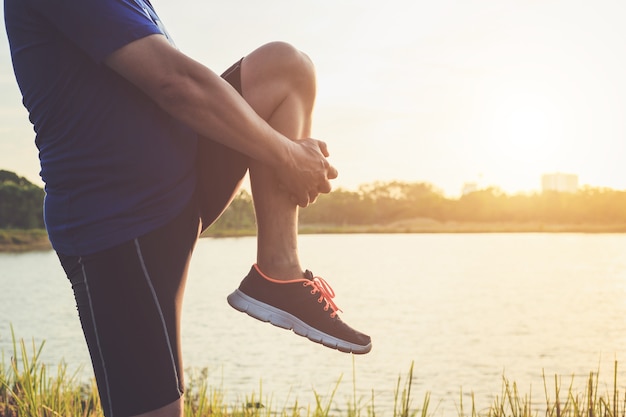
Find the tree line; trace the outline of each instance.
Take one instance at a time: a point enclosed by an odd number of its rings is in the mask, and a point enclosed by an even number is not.
[[[573,224],[598,225],[626,225],[626,192],[606,188],[584,187],[574,193],[548,192],[509,195],[495,187],[478,190],[456,198],[449,198],[431,184],[390,181],[362,185],[355,191],[338,189],[328,194],[321,194],[316,203],[300,211],[300,225],[358,226],[373,225],[386,225],[414,219],[427,219],[439,222],[512,223]],[[0,229],[31,229],[44,227],[42,211],[44,192],[41,188],[9,171],[0,170]],[[213,234],[230,234],[234,231],[255,231],[255,220],[252,198],[246,190],[242,190],[222,216],[211,229]]]
[[[322,194],[314,204],[300,211],[300,225],[328,225],[347,226],[386,225],[414,219],[429,219],[439,222],[518,223],[609,225],[626,225],[626,191],[618,191],[606,188],[583,187],[575,193],[558,192],[554,191],[509,195],[494,186],[466,194],[458,198],[448,198],[431,184],[393,181],[366,184],[353,191],[338,189],[328,194]],[[250,196],[244,189],[237,198],[242,204],[228,208],[222,219],[236,225],[235,218],[255,219]]]
[[[4,170],[0,170],[0,229],[40,229],[44,227],[43,214],[43,208],[44,190],[26,179],[12,172]]]

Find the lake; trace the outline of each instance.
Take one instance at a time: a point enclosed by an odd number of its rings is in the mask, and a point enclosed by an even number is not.
[[[292,333],[255,320],[230,308],[225,299],[248,271],[255,254],[255,238],[200,239],[191,266],[184,307],[183,344],[186,368],[207,369],[209,386],[223,390],[228,401],[243,402],[253,393],[274,407],[315,404],[314,392],[327,401],[341,378],[335,397],[336,407],[344,409],[353,397],[353,371],[359,405],[368,407],[373,393],[376,413],[391,416],[394,392],[400,376],[403,386],[410,367],[414,361],[413,407],[420,406],[426,392],[431,394],[431,409],[455,414],[462,393],[467,408],[473,391],[478,409],[489,406],[495,397],[501,395],[503,377],[516,382],[521,395],[529,394],[541,404],[544,398],[542,372],[553,387],[555,374],[561,376],[564,393],[574,376],[574,386],[584,387],[590,372],[600,372],[601,394],[612,388],[614,361],[618,360],[619,389],[624,392],[626,362],[626,234],[400,234],[392,235],[304,235],[299,239],[302,264],[332,284],[345,321],[372,336],[374,349],[367,355],[351,356],[314,344]],[[45,342],[43,360],[54,367],[63,359],[85,379],[93,375],[69,285],[53,251],[0,255],[0,347],[8,358],[12,352],[10,323],[19,338]]]

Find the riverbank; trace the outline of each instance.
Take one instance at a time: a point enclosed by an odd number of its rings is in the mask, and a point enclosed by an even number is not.
[[[418,218],[386,224],[360,225],[300,225],[300,234],[345,233],[626,233],[626,224],[599,224],[589,223],[567,224],[556,224],[533,222],[458,222],[454,221],[444,222],[426,218]]]
[[[389,233],[626,233],[626,224],[553,224],[530,222],[442,222],[431,219],[418,218],[389,224],[358,225],[304,224],[299,227],[299,234],[366,234]],[[0,229],[0,252],[20,252],[46,250],[50,250],[51,246],[45,230],[41,229],[28,230],[10,229]],[[209,229],[200,236],[217,238],[226,237],[239,237],[254,236],[257,232],[253,229],[223,229],[213,230]]]
[[[452,233],[626,233],[626,224],[596,224],[590,223],[568,224],[555,224],[532,222],[443,222],[426,218],[418,218],[386,224],[352,225],[320,224],[300,224],[299,229],[299,234],[368,234]],[[228,230],[221,229],[217,230],[209,229],[203,233],[201,237],[232,237],[253,236],[257,233],[254,229]]]
[[[46,231],[42,229],[23,230],[19,229],[0,229],[0,252],[18,252],[33,251],[50,250],[51,246]]]

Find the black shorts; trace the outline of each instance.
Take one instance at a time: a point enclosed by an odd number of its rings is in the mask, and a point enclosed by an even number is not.
[[[105,416],[123,417],[142,413],[160,408],[180,398],[184,390],[184,385],[180,335],[180,322],[183,293],[191,255],[198,236],[201,213],[203,229],[209,226],[228,205],[235,194],[247,170],[247,158],[231,149],[201,137],[198,159],[200,176],[196,194],[183,211],[170,223],[156,230],[125,243],[89,256],[73,256],[57,255],[72,285],[83,330],[90,354]],[[222,75],[240,92],[239,62]]]
[[[202,137],[198,142],[198,155],[196,163],[198,176],[197,197],[199,201],[202,224],[202,230],[208,228],[220,215],[230,203],[237,193],[249,166],[249,158],[242,154],[217,142]],[[241,76],[240,71],[242,59],[234,64],[221,75],[227,81],[241,94]]]

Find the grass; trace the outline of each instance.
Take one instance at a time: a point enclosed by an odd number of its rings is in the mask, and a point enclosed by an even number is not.
[[[207,386],[207,370],[187,371],[187,392],[185,398],[185,417],[412,417],[449,416],[437,407],[432,408],[430,393],[426,393],[418,405],[414,404],[412,389],[414,367],[412,363],[406,376],[399,375],[395,389],[393,410],[380,410],[375,408],[375,390],[368,401],[357,397],[355,369],[353,361],[353,395],[344,409],[333,408],[335,394],[343,378],[338,379],[334,388],[326,398],[314,391],[315,403],[304,405],[296,401],[278,406],[274,405],[272,397],[264,397],[261,388],[259,394],[246,396],[244,402],[237,404],[226,404],[223,390]],[[86,383],[78,380],[77,374],[68,374],[67,367],[64,363],[59,364],[54,374],[50,373],[40,359],[45,342],[38,345],[17,340],[12,329],[13,351],[7,365],[3,351],[0,364],[0,417],[55,417],[59,416],[103,417],[94,379]],[[501,392],[487,409],[477,411],[473,393],[469,407],[464,404],[462,391],[455,411],[450,415],[460,417],[626,417],[626,395],[618,390],[617,365],[615,361],[612,387],[606,393],[599,392],[598,373],[591,372],[582,393],[573,389],[573,376],[569,385],[563,391],[560,377],[549,378],[543,375],[544,387],[543,399],[536,400],[529,394],[522,394],[515,383],[503,378]]]

